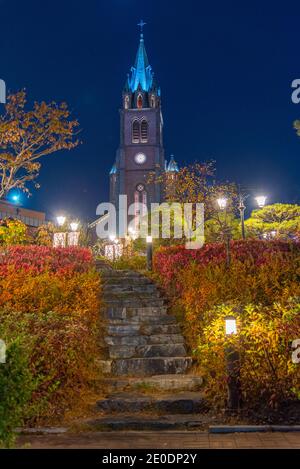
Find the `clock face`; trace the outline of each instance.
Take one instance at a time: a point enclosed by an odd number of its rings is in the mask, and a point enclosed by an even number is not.
[[[137,164],[142,164],[146,162],[146,155],[143,153],[139,153],[135,155],[134,159]]]

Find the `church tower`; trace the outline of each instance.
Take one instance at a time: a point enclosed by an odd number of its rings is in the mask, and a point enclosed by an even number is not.
[[[161,185],[149,182],[150,174],[154,172],[157,177],[165,167],[165,163],[163,143],[163,121],[161,109],[161,96],[160,89],[155,82],[153,72],[148,60],[144,42],[143,27],[145,23],[141,21],[139,25],[141,29],[139,45],[134,65],[128,74],[122,96],[122,106],[120,110],[120,145],[117,151],[115,162],[110,173],[110,201],[118,208],[119,195],[127,195],[128,206],[134,203],[139,211],[138,203],[144,203],[149,209],[151,203],[162,201],[163,193]]]

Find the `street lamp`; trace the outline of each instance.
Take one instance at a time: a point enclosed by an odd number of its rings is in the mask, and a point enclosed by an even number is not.
[[[227,316],[225,319],[225,330],[226,336],[233,335],[237,333],[237,329],[236,320],[234,316]]]
[[[59,216],[57,216],[56,219],[57,223],[59,226],[63,226],[66,220],[66,217],[61,215]]]
[[[265,205],[267,197],[265,196],[259,196],[255,197],[255,199],[259,208],[263,208]]]
[[[225,198],[218,198],[217,201],[218,204],[220,209],[223,210],[225,210],[227,205],[227,199]]]
[[[244,203],[244,199],[242,195],[240,195],[239,200],[239,209],[241,221],[242,239],[245,239],[245,218],[244,216],[245,212],[245,208],[246,208]]]
[[[147,270],[151,271],[152,269],[153,248],[153,243],[152,236],[148,235],[146,238],[147,250]]]
[[[227,407],[229,413],[234,412],[239,410],[240,406],[241,399],[240,382],[240,356],[238,350],[236,350],[232,344],[226,344],[225,349],[226,364],[227,374],[227,392],[228,390]],[[237,329],[236,318],[233,316],[226,316],[225,319],[225,331],[226,337],[231,337],[237,335]]]
[[[224,232],[226,251],[226,265],[228,269],[230,266],[231,261],[230,250],[230,231],[229,227],[226,226],[226,215],[227,199],[223,197],[217,199],[217,202],[219,207],[221,211],[225,211],[225,227]]]
[[[70,225],[71,230],[74,232],[76,232],[79,226],[79,223],[77,222],[71,222]]]

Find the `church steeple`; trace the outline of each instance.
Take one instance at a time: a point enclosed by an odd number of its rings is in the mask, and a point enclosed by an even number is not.
[[[144,42],[143,34],[141,33],[140,37],[140,41],[136,57],[135,64],[131,69],[131,75],[129,78],[129,85],[131,92],[135,92],[140,86],[141,91],[148,92],[152,86],[153,80],[153,74],[151,66],[149,63],[145,47]]]
[[[144,39],[143,28],[146,23],[142,21],[137,25],[141,27],[140,40],[134,65],[131,68],[126,81],[123,91],[124,108],[127,109],[135,108],[139,109],[153,107],[159,107],[160,101],[160,90],[156,85],[154,79],[154,74],[151,66],[149,62],[145,46]]]
[[[143,28],[145,24],[142,20],[139,25],[141,29],[139,44],[134,65],[128,75],[123,92],[123,100],[120,112],[120,144],[116,154],[116,160],[110,174],[110,201],[116,205],[117,212],[123,213],[125,208],[119,206],[119,195],[127,195],[127,208],[131,208],[130,219],[138,220],[138,214],[144,214],[142,205],[150,208],[151,203],[161,203],[163,196],[162,182],[157,183],[151,180],[151,175],[156,174],[158,180],[164,169],[165,164],[163,142],[163,121],[160,98],[160,89],[155,83],[151,66],[149,62],[144,43]]]

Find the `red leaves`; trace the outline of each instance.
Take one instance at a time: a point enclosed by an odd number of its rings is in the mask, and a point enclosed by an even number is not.
[[[225,247],[223,243],[204,244],[204,247],[198,250],[190,250],[182,246],[163,247],[156,251],[154,258],[154,269],[158,272],[165,287],[168,287],[179,271],[194,261],[202,265],[217,265],[225,262],[226,256]],[[292,243],[280,240],[269,241],[256,239],[231,241],[231,251],[232,259],[243,261],[250,259],[258,266],[264,264],[269,256],[276,253],[286,253],[295,250],[300,253],[300,243],[296,242]]]
[[[80,247],[56,248],[45,246],[28,245],[24,246],[11,246],[1,252],[0,253],[0,275],[5,275],[12,270],[27,270],[38,273],[48,270],[52,272],[86,272],[92,265],[92,254],[89,249]]]

